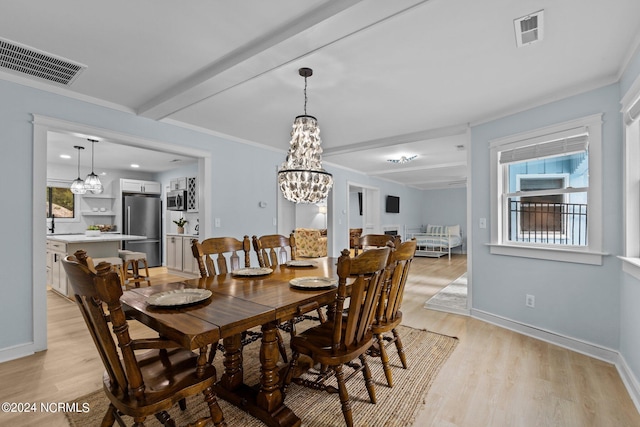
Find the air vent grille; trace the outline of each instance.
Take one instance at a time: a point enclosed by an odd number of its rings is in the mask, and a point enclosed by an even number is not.
[[[514,20],[514,26],[517,46],[520,47],[534,43],[543,39],[544,31],[544,25],[543,27],[544,17],[543,10],[542,10]]]
[[[66,86],[70,85],[86,67],[85,65],[23,45],[4,39],[0,39],[0,68],[10,71],[14,73],[44,80]]]

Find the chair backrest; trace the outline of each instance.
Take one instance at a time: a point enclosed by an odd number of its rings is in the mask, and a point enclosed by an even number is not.
[[[362,233],[362,228],[351,228],[353,229],[349,229],[350,237],[349,235],[350,248],[355,248],[358,244],[358,240],[360,237]]]
[[[382,323],[389,322],[395,319],[402,302],[403,294],[409,271],[412,262],[417,248],[417,241],[414,239],[401,243],[390,255],[386,273],[387,280],[383,289],[378,307],[378,313],[376,317],[376,323]]]
[[[371,326],[374,320],[381,290],[384,283],[385,271],[391,250],[388,246],[369,250],[354,258],[350,258],[350,253],[349,249],[344,249],[338,261],[337,271],[339,278],[336,300],[336,313],[343,313],[345,300],[350,295],[349,307],[346,312],[346,316],[335,315],[332,345],[334,351],[347,349],[362,343],[371,334]],[[347,280],[352,281],[350,293],[347,292]]]
[[[367,247],[385,247],[390,240],[396,248],[400,243],[400,236],[396,235],[378,234],[368,234],[359,237],[358,242],[354,248],[356,256],[359,252]]]
[[[289,257],[287,250],[288,247],[291,261],[296,259],[296,246],[294,234],[292,232],[289,237],[277,234],[273,235],[265,235],[258,238],[255,234],[252,238],[253,246],[257,256],[260,267],[265,267],[274,268],[287,262]]]
[[[211,277],[217,275],[226,274],[241,267],[238,252],[244,252],[244,256],[243,267],[250,267],[250,242],[249,238],[246,234],[241,242],[234,237],[217,237],[205,239],[201,242],[195,239],[192,243],[192,252],[195,258],[197,259],[201,277]]]
[[[118,274],[112,270],[111,264],[102,262],[95,266],[95,273],[88,268],[86,252],[79,249],[73,256],[66,256],[62,263],[72,288],[75,300],[81,312],[100,355],[110,380],[110,384],[113,392],[118,390],[126,394],[131,389],[135,397],[140,402],[144,401],[144,382],[132,347],[125,315],[120,302],[122,290]],[[117,346],[109,329],[109,321],[118,342]],[[103,303],[107,305],[107,311],[105,312]]]

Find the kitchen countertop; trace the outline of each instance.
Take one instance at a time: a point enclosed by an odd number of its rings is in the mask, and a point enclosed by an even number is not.
[[[73,234],[47,235],[47,239],[50,240],[65,243],[72,243],[115,242],[119,241],[142,240],[146,239],[146,236],[116,234],[108,233],[103,233],[98,236],[88,236],[84,234]]]
[[[184,233],[181,234],[177,233],[166,233],[166,236],[186,237],[188,237],[199,238],[200,236],[196,234],[192,234]]]

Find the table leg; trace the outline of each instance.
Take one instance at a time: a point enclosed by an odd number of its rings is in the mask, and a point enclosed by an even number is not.
[[[272,322],[262,326],[262,331],[263,335],[260,352],[261,372],[261,388],[257,396],[257,404],[266,411],[271,412],[283,404],[283,397],[279,385],[279,373],[277,367],[277,363],[279,359],[278,341],[276,331],[276,324]]]
[[[228,390],[234,390],[241,386],[243,382],[243,367],[241,335],[237,334],[223,339],[224,353],[224,362],[223,362],[225,369],[220,382],[223,387]]]

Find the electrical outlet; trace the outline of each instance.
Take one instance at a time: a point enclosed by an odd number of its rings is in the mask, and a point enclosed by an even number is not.
[[[526,302],[525,302],[527,307],[534,308],[535,306],[535,296],[533,295],[527,294],[526,297]]]
[[[479,228],[484,229],[486,229],[487,225],[486,218],[480,218],[479,221]]]

